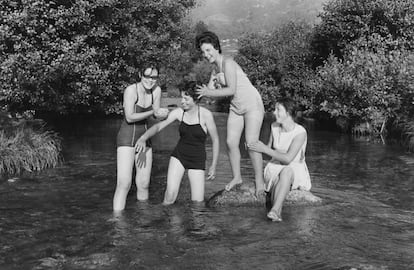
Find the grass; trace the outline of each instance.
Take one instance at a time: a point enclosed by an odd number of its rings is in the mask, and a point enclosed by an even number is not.
[[[0,175],[15,175],[20,174],[26,171],[29,172],[39,171],[43,169],[56,166],[60,162],[61,143],[61,139],[56,133],[45,129],[45,123],[40,120],[26,120],[6,119],[3,114],[0,119],[2,129],[0,131]]]

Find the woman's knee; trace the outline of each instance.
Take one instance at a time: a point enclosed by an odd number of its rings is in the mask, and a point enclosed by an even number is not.
[[[293,169],[289,167],[285,167],[280,173],[279,177],[279,181],[286,182],[293,182],[294,173]]]
[[[137,181],[136,184],[138,189],[143,190],[148,190],[149,188],[149,181]]]
[[[131,186],[131,181],[125,181],[119,180],[118,179],[116,188],[119,190],[129,191],[129,190]]]
[[[226,143],[228,148],[230,149],[234,149],[239,147],[239,142],[240,144],[239,140],[236,140],[232,138],[227,138]]]

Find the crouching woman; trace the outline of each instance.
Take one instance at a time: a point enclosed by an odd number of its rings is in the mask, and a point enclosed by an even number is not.
[[[187,169],[190,183],[192,201],[199,202],[204,201],[206,153],[205,146],[207,135],[210,135],[212,142],[212,153],[213,151],[212,163],[208,171],[208,179],[214,179],[215,175],[219,151],[219,139],[215,122],[211,111],[199,105],[198,95],[196,91],[197,86],[196,82],[187,82],[180,87],[181,97],[181,107],[170,112],[167,118],[148,129],[138,140],[136,144],[136,152],[146,151],[145,150],[147,140],[175,121],[180,121],[179,130],[180,138],[170,158],[167,176],[167,186],[164,198],[163,205],[173,204],[177,198],[180,185],[183,175]]]

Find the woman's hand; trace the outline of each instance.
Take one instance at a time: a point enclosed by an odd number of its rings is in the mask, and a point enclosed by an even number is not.
[[[211,90],[204,84],[202,85],[197,85],[196,93],[198,94],[198,98],[205,97],[203,96],[208,96],[208,92]]]
[[[135,146],[136,153],[145,152],[146,148],[146,141],[141,138],[139,138],[136,143]]]
[[[268,149],[268,146],[261,142],[262,141],[258,141],[256,142],[247,144],[248,149],[252,151],[263,153]]]
[[[214,166],[210,166],[208,173],[207,181],[208,180],[213,180],[215,179],[216,169]]]
[[[164,119],[168,116],[169,112],[170,111],[166,108],[160,108],[154,112],[154,116],[158,119]]]

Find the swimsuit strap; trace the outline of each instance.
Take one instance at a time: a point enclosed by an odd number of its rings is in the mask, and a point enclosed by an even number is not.
[[[201,124],[200,115],[200,106],[198,106],[198,114],[199,124]]]
[[[223,56],[220,67],[220,73],[224,73],[223,64],[224,66],[224,56]]]
[[[137,99],[134,105],[137,105],[138,104],[139,96],[138,87],[138,83],[136,83],[136,89]],[[134,106],[134,113],[136,113],[136,106]]]
[[[181,122],[183,122],[184,115],[185,111],[183,109],[183,112]]]
[[[201,124],[200,111],[200,106],[198,106],[198,114],[199,124]],[[183,122],[184,115],[185,111],[183,111],[181,122]]]

